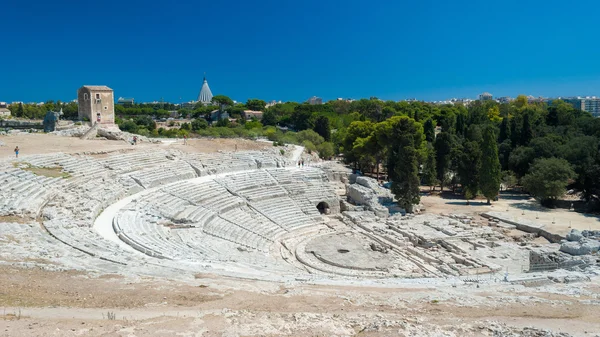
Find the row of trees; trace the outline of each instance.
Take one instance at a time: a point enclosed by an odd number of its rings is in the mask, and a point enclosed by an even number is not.
[[[378,173],[380,166],[386,169],[391,180],[394,191],[401,198],[416,198],[415,181],[420,181],[431,186],[450,187],[461,192],[467,200],[481,194],[489,201],[497,195],[499,186],[510,187],[519,183],[524,189],[548,204],[563,194],[567,188],[581,192],[585,200],[598,200],[600,193],[600,120],[561,101],[555,101],[548,105],[540,103],[529,103],[523,95],[510,104],[499,104],[495,102],[475,102],[467,108],[460,106],[436,106],[423,103],[404,103],[401,112],[385,102],[377,103],[393,110],[393,117],[378,123],[377,116],[360,114],[360,120],[352,122],[345,128],[338,129],[332,136],[346,161],[365,171]],[[382,130],[395,129],[387,124],[394,124],[398,116],[409,117],[416,125],[415,130],[422,130],[423,144],[414,146],[416,155],[411,151],[405,136],[399,133],[390,139],[381,138]],[[398,179],[404,179],[403,188],[393,187]],[[415,162],[418,168],[417,180],[414,175]]]
[[[21,103],[17,104],[12,104],[8,107],[11,112],[11,116],[18,118],[33,119],[43,119],[48,111],[58,111],[63,110],[63,119],[76,119],[78,116],[78,106],[75,102],[64,103],[60,101],[48,101],[43,104],[25,104]]]

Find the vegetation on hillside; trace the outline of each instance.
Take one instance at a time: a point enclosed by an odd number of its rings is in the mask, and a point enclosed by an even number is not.
[[[318,151],[324,159],[339,154],[353,167],[376,176],[388,176],[392,182],[392,190],[401,202],[409,203],[419,201],[415,183],[425,183],[433,189],[437,186],[463,194],[467,201],[481,195],[490,202],[495,199],[499,190],[519,185],[548,204],[569,189],[580,192],[585,201],[598,201],[600,194],[600,120],[560,100],[549,103],[530,103],[525,96],[519,96],[514,102],[501,104],[493,101],[475,101],[467,107],[460,105],[439,105],[421,102],[407,102],[383,101],[375,98],[352,101],[332,101],[319,105],[291,102],[276,104],[267,108],[264,101],[257,99],[235,104],[228,96],[217,95],[213,106],[198,104],[191,109],[178,109],[178,115],[191,119],[190,123],[173,124],[168,128],[157,128],[156,121],[168,118],[177,107],[171,104],[138,104],[115,107],[117,122],[123,130],[148,136],[161,137],[180,137],[185,136],[267,138],[277,144],[285,143],[302,144],[310,151]],[[76,118],[77,105],[50,101],[41,106],[13,105],[9,108],[15,117],[42,118],[46,111],[62,108],[65,118]],[[242,111],[247,110],[264,110],[262,120],[243,120]],[[235,122],[226,119],[211,121],[211,112],[215,110],[228,114]]]

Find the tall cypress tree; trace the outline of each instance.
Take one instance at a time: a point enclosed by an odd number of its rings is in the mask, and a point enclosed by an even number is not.
[[[510,138],[510,129],[508,121],[508,117],[504,117],[500,126],[499,138],[498,141],[499,143],[503,143],[505,140]]]
[[[425,123],[424,125],[424,129],[425,137],[427,142],[433,142],[435,138],[435,127],[433,122],[432,119],[428,119]]]
[[[437,177],[440,183],[443,192],[443,189],[450,163],[453,143],[451,134],[447,132],[442,132],[436,137],[434,145],[436,154],[436,165]]]
[[[520,144],[523,146],[527,146],[533,137],[533,133],[531,124],[530,123],[529,113],[525,113],[523,120],[522,130],[520,136]]]
[[[19,104],[16,115],[18,117],[25,117],[24,114],[24,112],[23,103],[19,103]]]
[[[482,157],[480,175],[480,190],[487,199],[489,205],[490,200],[495,198],[498,194],[500,186],[501,172],[500,164],[498,156],[498,148],[494,128],[489,124],[484,131],[483,142],[481,147],[482,151]]]
[[[418,171],[419,153],[424,136],[421,124],[417,123],[412,119],[407,117],[401,117],[394,123],[391,134],[391,144],[388,154],[388,173],[392,183],[391,190],[398,201],[398,204],[408,212],[412,212],[412,205],[420,203],[420,195]]]
[[[330,124],[329,119],[325,116],[321,116],[316,119],[315,124],[313,130],[324,138],[325,141],[330,141],[331,137]]]
[[[424,184],[430,186],[430,190],[435,188],[436,183],[437,185],[436,159],[436,154],[434,148],[430,142],[428,145],[428,151],[426,161],[423,170],[423,176],[422,176]]]
[[[510,134],[511,144],[514,148],[515,147],[519,144],[520,140],[520,132],[518,128],[516,119],[512,118],[510,121]]]
[[[456,119],[456,135],[459,136],[464,136],[465,126],[465,117],[462,113],[458,113]]]
[[[463,195],[467,201],[467,205],[469,205],[469,200],[474,198],[477,194],[479,190],[480,180],[481,157],[482,157],[480,146],[476,141],[465,141],[462,150],[458,156],[458,164],[457,170],[459,181],[462,187]]]

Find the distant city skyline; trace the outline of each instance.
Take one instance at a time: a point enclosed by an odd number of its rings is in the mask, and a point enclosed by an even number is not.
[[[600,95],[600,69],[597,65],[600,45],[594,43],[597,28],[594,20],[580,20],[581,7],[591,14],[600,9],[600,2],[586,1],[585,5],[567,6],[554,0],[506,1],[502,3],[467,0],[456,2],[443,1],[366,3],[358,0],[348,0],[343,3],[318,1],[284,2],[271,0],[215,2],[149,2],[107,0],[100,3],[80,2],[52,2],[33,0],[29,2],[8,1],[3,7],[3,44],[6,50],[0,58],[0,101],[19,101],[72,100],[81,85],[106,85],[114,89],[115,97],[134,97],[137,102],[163,99],[172,102],[196,100],[205,71],[213,95],[224,94],[239,102],[250,98],[303,102],[315,95],[326,101],[340,97],[357,99],[375,96],[385,100],[417,99],[431,101],[465,97],[474,98],[486,91],[498,97],[522,94],[537,96],[580,96]],[[227,13],[223,15],[201,15],[197,13]],[[568,46],[586,46],[579,50]]]

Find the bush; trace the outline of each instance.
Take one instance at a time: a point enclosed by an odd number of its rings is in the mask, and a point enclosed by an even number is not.
[[[313,151],[316,151],[316,146],[310,141],[306,140],[302,142],[302,147],[303,145],[310,155]]]
[[[141,127],[137,130],[137,132],[136,133],[142,136],[149,137],[150,135],[150,131],[148,129]]]
[[[296,138],[298,143],[302,144],[306,141],[308,141],[316,146],[320,145],[324,142],[324,138],[314,131],[312,130],[304,130],[295,134],[295,138]]]
[[[228,118],[223,118],[219,120],[218,120],[216,124],[216,127],[226,127],[230,125],[231,124]]]
[[[134,122],[130,120],[126,121],[124,121],[119,127],[122,131],[127,132],[133,133],[137,133],[138,127],[138,125]]]
[[[331,158],[334,154],[334,147],[332,143],[330,142],[324,142],[316,147],[319,154],[319,157],[323,159],[327,159]]]
[[[522,181],[524,186],[529,193],[535,197],[540,199],[544,202],[548,202],[548,199],[556,199],[564,194],[569,180],[575,177],[576,175],[571,166],[566,160],[557,158],[546,158],[536,160],[531,167],[528,174],[523,177]]]
[[[262,128],[263,125],[259,121],[255,120],[250,121],[246,122],[244,126],[246,130],[249,130],[257,128]]]
[[[181,123],[180,129],[183,130],[187,130],[187,131],[191,130],[191,126],[190,123],[183,123],[182,125]]]
[[[192,130],[196,131],[201,130],[208,128],[208,123],[205,119],[199,118],[197,118],[191,122],[191,126]]]

